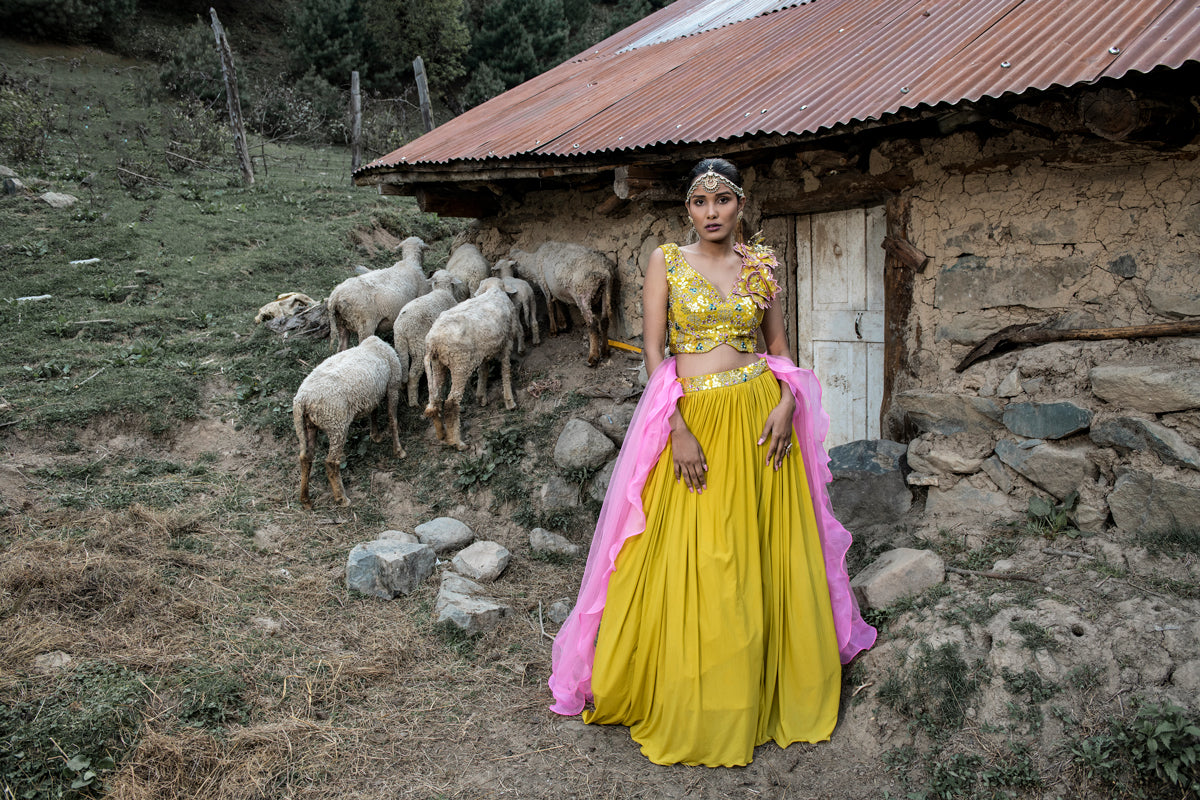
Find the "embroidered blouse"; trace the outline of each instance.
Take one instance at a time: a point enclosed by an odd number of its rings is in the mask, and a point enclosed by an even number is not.
[[[660,246],[665,256],[668,285],[668,347],[670,354],[708,352],[722,344],[728,344],[742,352],[754,352],[757,339],[756,334],[766,309],[779,290],[774,278],[773,269],[777,264],[771,250],[763,246],[735,245],[734,249],[743,259],[742,269],[731,295],[725,296],[704,277],[688,264],[677,244],[670,243]]]

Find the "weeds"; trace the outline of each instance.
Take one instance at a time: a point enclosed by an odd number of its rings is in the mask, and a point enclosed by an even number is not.
[[[961,727],[967,707],[971,704],[981,685],[981,676],[985,673],[981,664],[971,669],[963,659],[959,645],[951,642],[934,648],[925,643],[920,643],[918,656],[901,671],[892,671],[877,690],[880,701],[908,719],[933,739],[945,739]]]
[[[1173,796],[1182,798],[1200,796],[1200,717],[1170,703],[1142,705],[1131,719],[1111,718],[1105,732],[1073,739],[1068,746],[1073,761],[1086,777],[1127,797],[1150,798]]]

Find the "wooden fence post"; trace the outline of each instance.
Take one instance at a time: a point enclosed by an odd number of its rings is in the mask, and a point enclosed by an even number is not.
[[[422,57],[418,56],[413,62],[413,66],[417,84],[420,108],[426,132],[433,131],[434,125],[425,70]]]
[[[226,90],[228,111],[236,149],[240,163],[244,181],[252,186],[254,178],[242,117],[232,53],[225,33],[214,8],[210,8],[210,15],[221,65]]]
[[[361,166],[362,156],[362,124],[361,101],[359,77],[359,72],[356,70],[351,72],[351,88],[352,148],[352,173]]]

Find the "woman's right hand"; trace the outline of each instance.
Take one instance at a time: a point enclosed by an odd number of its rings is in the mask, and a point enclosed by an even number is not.
[[[702,492],[706,487],[707,463],[698,440],[681,420],[678,424],[672,424],[671,439],[675,479],[678,483],[682,479],[689,491]]]

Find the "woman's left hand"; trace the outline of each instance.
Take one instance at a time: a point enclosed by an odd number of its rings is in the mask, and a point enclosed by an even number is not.
[[[769,441],[767,456],[767,463],[772,465],[777,472],[782,465],[784,459],[792,450],[792,420],[794,408],[794,400],[785,388],[784,394],[779,403],[771,412],[766,419],[762,433],[758,441],[759,445]]]

